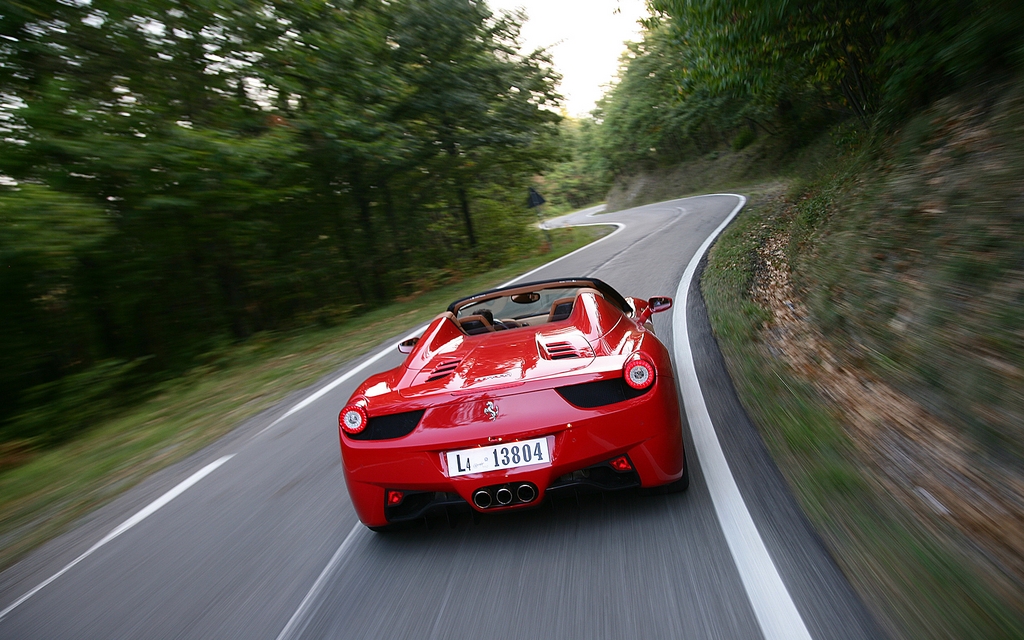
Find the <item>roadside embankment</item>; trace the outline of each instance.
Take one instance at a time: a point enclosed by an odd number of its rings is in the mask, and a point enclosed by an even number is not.
[[[782,179],[745,188],[739,185],[766,174],[755,149],[693,163],[626,182],[609,198],[610,206],[695,191],[694,178],[710,177],[705,192],[731,187],[751,196],[747,208],[712,250],[702,284],[712,322],[738,391],[808,515],[849,578],[895,638],[1024,638],[1024,351],[1024,83],[944,99],[908,122],[899,133],[860,148],[849,128],[834,130],[790,164]]]

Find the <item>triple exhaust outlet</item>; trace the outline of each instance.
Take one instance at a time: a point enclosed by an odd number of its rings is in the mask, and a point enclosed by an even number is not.
[[[472,498],[475,505],[482,510],[495,506],[509,506],[515,499],[519,503],[530,503],[537,497],[537,488],[532,483],[522,483],[520,484],[503,485],[496,487],[485,487],[475,491]]]

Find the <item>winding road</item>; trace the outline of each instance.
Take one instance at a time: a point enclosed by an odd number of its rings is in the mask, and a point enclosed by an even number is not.
[[[345,490],[337,439],[337,413],[362,377],[400,364],[396,335],[371,353],[253,419],[190,458],[164,470],[87,517],[74,530],[40,548],[0,576],[0,638],[268,638],[711,638],[824,639],[885,637],[805,519],[737,399],[711,332],[697,284],[705,247],[743,203],[738,195],[712,195],[665,202],[600,216],[594,208],[547,222],[551,225],[617,224],[613,234],[524,276],[525,280],[587,275],[600,278],[628,296],[676,296],[676,307],[654,318],[655,330],[673,353],[689,426],[685,435],[692,480],[687,493],[647,498],[628,492],[554,502],[532,511],[464,519],[455,525],[377,535],[359,525]]]

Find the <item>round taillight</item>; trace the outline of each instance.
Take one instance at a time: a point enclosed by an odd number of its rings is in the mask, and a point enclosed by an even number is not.
[[[655,381],[655,370],[653,364],[643,359],[637,358],[627,362],[624,367],[624,376],[625,380],[629,386],[635,389],[644,389],[650,386]]]
[[[355,405],[349,405],[343,409],[339,415],[339,425],[341,429],[347,433],[353,434],[357,434],[365,429],[367,422],[367,416],[365,411],[362,407]]]

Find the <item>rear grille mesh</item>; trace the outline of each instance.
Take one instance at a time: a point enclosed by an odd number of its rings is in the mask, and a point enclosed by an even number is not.
[[[429,382],[442,379],[443,378],[454,372],[461,362],[461,359],[455,359],[440,362],[433,370],[427,380]]]
[[[350,434],[346,432],[346,435],[355,440],[381,440],[397,438],[407,435],[415,429],[424,414],[424,410],[413,411],[379,416],[369,418],[367,426],[364,430],[356,434]]]
[[[570,403],[581,408],[594,408],[621,402],[638,397],[648,392],[654,385],[641,390],[634,389],[627,384],[622,377],[562,387],[555,389],[561,396]]]

